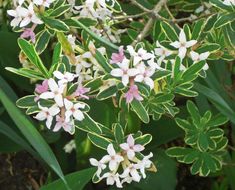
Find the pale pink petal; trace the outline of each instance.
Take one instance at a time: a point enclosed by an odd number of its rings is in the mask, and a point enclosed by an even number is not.
[[[133,150],[136,152],[140,152],[144,150],[144,146],[143,146],[139,144],[135,145],[134,144]]]
[[[113,69],[111,72],[111,75],[115,77],[121,77],[123,74],[123,70],[122,70],[118,68],[117,69]]]
[[[186,41],[186,46],[187,48],[191,47],[197,43],[197,40],[192,40],[187,42]]]
[[[82,121],[84,119],[84,115],[83,114],[80,110],[76,110],[73,114],[74,118],[77,120]]]
[[[181,43],[177,41],[170,43],[170,45],[176,48],[180,48],[181,47]]]
[[[120,144],[120,147],[124,150],[128,150],[129,149],[129,145],[127,143],[124,143]]]
[[[128,135],[127,142],[129,146],[129,147],[133,147],[135,142],[135,141],[132,135],[130,135],[132,134]]]
[[[109,144],[107,148],[107,151],[110,156],[115,156],[116,154],[116,150],[115,152],[114,148],[112,144]]]

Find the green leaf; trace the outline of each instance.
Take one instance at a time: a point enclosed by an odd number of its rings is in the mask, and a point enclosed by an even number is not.
[[[42,158],[55,172],[63,181],[69,189],[69,188],[65,179],[63,173],[57,160],[54,154],[48,145],[33,125],[30,120],[28,120],[22,112],[14,105],[5,92],[1,81],[0,84],[0,99],[2,103],[6,109],[8,113],[19,129],[25,137],[39,154]]]
[[[116,93],[117,93],[118,89],[117,86],[112,86],[98,93],[97,98],[99,100],[103,100],[107,99],[111,97]]]
[[[112,143],[112,141],[110,139],[103,137],[102,136],[90,133],[89,132],[88,137],[93,144],[98,147],[102,149],[107,150],[108,145]]]
[[[18,41],[18,43],[20,47],[24,54],[25,54],[32,64],[33,64],[38,68],[45,78],[49,78],[49,74],[47,69],[42,62],[35,49],[34,46],[27,41],[23,39],[19,38]]]
[[[225,5],[222,1],[218,0],[210,0],[210,3],[214,6],[224,11],[233,11],[232,7],[230,6]]]
[[[65,178],[72,190],[82,190],[84,189],[86,184],[90,181],[95,172],[95,168],[91,168],[87,169],[79,171],[66,175]],[[62,181],[63,180],[57,180],[40,188],[40,190],[65,190],[66,187],[64,185]]]
[[[52,64],[50,70],[50,75],[52,75],[53,71],[57,70],[56,69],[56,68],[60,62],[62,51],[62,47],[60,43],[58,42],[55,46],[53,52],[52,60]]]
[[[199,111],[195,104],[191,101],[187,101],[187,109],[194,121],[195,121],[199,122],[201,117],[199,113]]]
[[[217,51],[221,48],[219,44],[213,43],[206,43],[204,44],[200,47],[197,49],[198,54],[199,53],[203,53],[208,51],[208,52],[212,53]]]
[[[49,32],[45,29],[44,31],[43,29],[42,33],[41,31],[37,37],[36,46],[35,44],[36,51],[40,54],[46,49],[50,40],[51,36]]]
[[[135,144],[140,144],[144,146],[145,146],[151,142],[152,140],[152,135],[148,134],[146,134],[144,135],[139,137],[135,139]]]
[[[31,79],[43,80],[46,79],[42,76],[44,75],[42,75],[36,71],[24,68],[18,69],[16,69],[11,67],[7,67],[5,68],[6,70],[21,76]]]
[[[194,26],[192,34],[192,39],[193,39],[197,40],[200,36],[202,31],[203,31],[203,29],[205,22],[202,18],[201,20],[197,21]]]
[[[123,143],[124,139],[124,133],[123,128],[120,124],[116,123],[116,125],[115,123],[113,127],[114,131],[114,134],[116,142],[119,144]]]
[[[24,97],[23,97],[17,100],[16,105],[20,108],[25,108],[32,107],[38,104],[35,102],[35,97],[37,96],[33,95],[29,95]]]
[[[102,134],[101,128],[99,127],[98,123],[93,120],[88,114],[84,113],[84,117],[86,117],[81,121],[75,121],[76,128],[77,126],[79,129],[84,130],[88,132],[98,134]]]
[[[188,82],[192,81],[193,78],[191,77],[194,75],[196,75],[202,70],[206,63],[205,61],[201,61],[197,63],[196,63],[191,66],[183,73],[182,78],[185,83],[187,81]]]
[[[228,118],[225,116],[221,114],[219,114],[217,115],[210,120],[210,121],[206,124],[211,127],[215,127],[220,126],[228,122]]]
[[[79,21],[74,19],[70,19],[74,22],[74,26],[76,23],[76,27],[80,27],[93,37],[94,39],[98,41],[104,45],[113,49],[119,51],[119,47],[112,43],[100,37],[96,34],[93,32],[83,24]]]
[[[51,17],[58,17],[62,15],[71,8],[71,5],[68,4],[68,5],[59,6],[58,8],[54,9],[53,10],[49,15]]]
[[[176,32],[172,26],[166,22],[163,21],[161,24],[162,29],[164,33],[165,33],[169,40],[170,39],[172,42],[177,41],[178,41],[178,36]]]
[[[232,122],[235,124],[235,116],[234,118],[235,112],[233,110],[221,96],[217,93],[211,89],[210,89],[205,86],[198,83],[197,82],[194,86],[195,89],[200,93],[204,95],[216,106],[218,110],[220,110],[222,114],[226,115],[230,120]]]
[[[219,28],[232,22],[235,20],[235,13],[233,12],[231,13],[225,14],[219,17],[214,26],[215,28]]]
[[[105,57],[97,50],[96,51],[95,57],[101,67],[108,73],[110,73],[112,69],[111,65],[109,64],[111,63],[108,63]]]
[[[46,17],[42,17],[43,20],[47,27],[58,32],[67,32],[69,31],[69,27],[62,21],[57,19]]]
[[[147,112],[143,105],[140,101],[134,100],[130,103],[134,111],[138,116],[144,123],[149,123],[150,120]]]

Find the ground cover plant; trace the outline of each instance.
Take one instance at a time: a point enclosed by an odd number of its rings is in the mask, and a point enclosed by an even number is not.
[[[0,124],[0,161],[3,172],[8,162],[12,163],[11,175],[17,166],[11,159],[26,162],[24,150],[30,155],[29,163],[33,164],[26,181],[27,185],[22,188],[47,190],[112,189],[144,190],[203,189],[222,190],[235,188],[235,127],[235,86],[234,79],[235,69],[234,65],[235,53],[235,0],[229,0],[66,0],[0,0]],[[0,180],[0,188],[13,190],[21,187],[6,183],[6,175],[2,172],[3,180]],[[22,155],[22,159],[13,157],[13,153]],[[38,175],[31,171],[36,167]],[[6,159],[6,154],[11,157]]]

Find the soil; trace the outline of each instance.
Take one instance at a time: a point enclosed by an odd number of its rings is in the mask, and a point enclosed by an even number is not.
[[[15,154],[0,154],[0,190],[39,190],[39,188],[43,183],[45,180],[45,172],[42,166],[30,155],[26,152],[23,151]]]

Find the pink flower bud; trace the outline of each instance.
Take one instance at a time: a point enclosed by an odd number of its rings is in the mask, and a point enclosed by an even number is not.
[[[137,101],[142,101],[143,99],[140,95],[138,89],[139,88],[135,85],[131,85],[129,90],[128,91],[124,96],[126,98],[126,102],[129,103],[130,103],[134,100],[133,99],[139,100]]]
[[[37,84],[35,90],[36,93],[41,94],[48,91],[48,80],[44,80],[42,84]]]
[[[35,42],[35,35],[34,31],[30,28],[26,28],[25,30],[24,28],[24,31],[21,35],[20,37],[23,38],[30,38],[34,44]]]
[[[122,45],[119,49],[119,53],[113,53],[111,59],[111,63],[121,63],[124,59],[125,58],[123,46]]]

